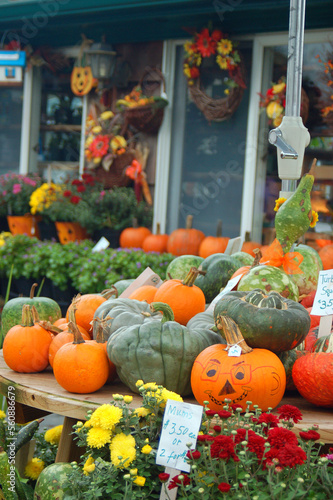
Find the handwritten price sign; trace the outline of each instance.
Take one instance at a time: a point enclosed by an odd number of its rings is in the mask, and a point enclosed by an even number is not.
[[[190,465],[185,461],[186,454],[190,449],[194,449],[196,445],[197,435],[200,429],[203,407],[198,405],[168,400],[165,409],[160,440],[155,463],[183,471],[190,472]],[[186,445],[191,444],[190,448]]]
[[[333,314],[333,269],[329,269],[331,270],[320,271],[319,275],[317,291],[315,297],[311,313],[312,315],[325,316]]]

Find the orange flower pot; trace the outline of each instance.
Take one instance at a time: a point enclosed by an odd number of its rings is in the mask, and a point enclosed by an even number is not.
[[[31,237],[35,237],[40,238],[40,234],[38,226],[38,221],[42,218],[29,214],[22,216],[7,216],[8,225],[11,233],[14,235],[19,234],[25,234]]]
[[[82,227],[79,223],[75,222],[55,222],[57,232],[59,240],[61,244],[66,244],[70,242],[78,241],[82,241],[88,237],[86,229]]]

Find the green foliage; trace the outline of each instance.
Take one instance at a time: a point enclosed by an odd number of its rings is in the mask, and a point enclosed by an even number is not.
[[[37,187],[41,185],[41,180],[36,174],[23,175],[11,173],[8,173],[0,176],[0,214],[3,216],[8,215],[16,215],[20,216],[30,212],[30,207],[29,203],[31,195]]]

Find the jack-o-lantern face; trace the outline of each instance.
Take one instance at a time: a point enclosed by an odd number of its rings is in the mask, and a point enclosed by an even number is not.
[[[228,356],[224,345],[214,345],[203,350],[196,359],[192,369],[191,379],[192,391],[197,401],[201,404],[205,401],[209,401],[209,409],[219,411],[225,404],[225,398],[230,399],[232,404],[238,403],[245,410],[248,399],[258,406],[264,411],[279,404],[284,394],[286,383],[286,377],[284,368],[278,357],[270,351],[262,349],[255,349],[251,352],[237,357]]]
[[[78,96],[82,96],[88,94],[92,88],[94,79],[92,72],[89,66],[84,67],[74,66],[71,75],[71,89],[74,94]]]

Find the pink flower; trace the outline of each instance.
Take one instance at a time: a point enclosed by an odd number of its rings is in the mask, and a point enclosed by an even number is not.
[[[14,184],[13,187],[13,194],[17,194],[21,192],[22,188],[23,187],[19,184]]]

